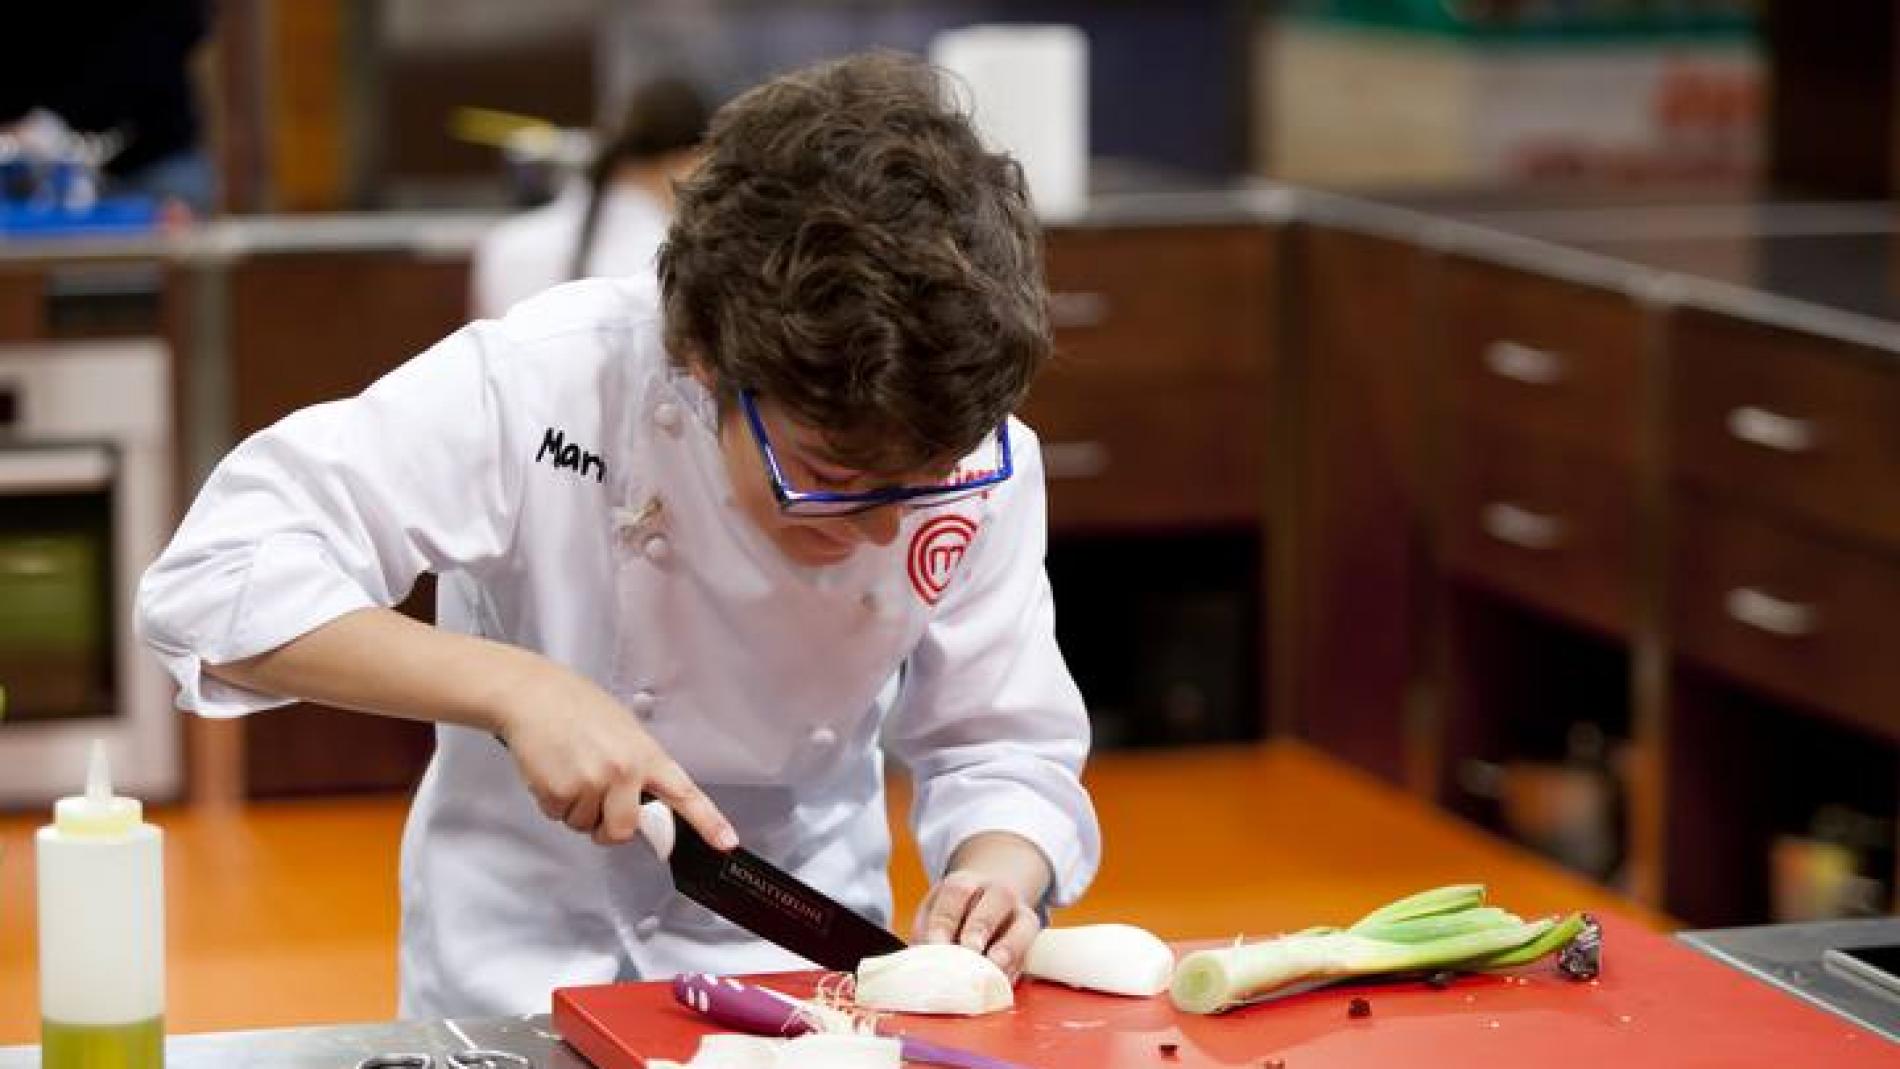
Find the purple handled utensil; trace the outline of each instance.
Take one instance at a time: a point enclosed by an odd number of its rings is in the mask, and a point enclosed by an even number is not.
[[[703,1014],[721,1025],[747,1034],[777,1037],[792,1037],[814,1031],[814,1023],[802,1013],[799,1003],[790,996],[728,978],[702,973],[687,973],[675,977],[671,987],[676,1001]]]
[[[671,983],[675,1000],[728,1028],[754,1035],[792,1037],[815,1031],[815,1024],[802,1013],[798,1001],[787,995],[733,979],[700,973],[679,974]],[[909,1036],[897,1035],[904,1060],[959,1069],[1026,1069],[1019,1064]]]

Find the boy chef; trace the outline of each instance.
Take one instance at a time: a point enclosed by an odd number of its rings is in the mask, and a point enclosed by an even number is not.
[[[640,791],[653,792],[717,846],[747,846],[875,919],[891,913],[881,751],[892,753],[915,777],[912,823],[934,882],[914,924],[918,939],[962,942],[1014,970],[1039,927],[1038,908],[1078,897],[1099,863],[1099,826],[1078,776],[1089,743],[1085,708],[1054,641],[1038,440],[1010,416],[1050,348],[1038,238],[1016,164],[984,149],[925,64],[876,53],[790,74],[744,95],[717,114],[704,163],[682,187],[655,289],[623,281],[577,281],[462,329],[354,397],[301,410],[243,443],[218,466],[139,592],[139,626],[181,686],[181,705],[209,717],[238,716],[298,699],[437,723],[437,749],[414,802],[402,845],[402,1011],[411,1017],[543,1012],[551,987],[696,970],[734,974],[804,965],[673,893],[664,867],[636,837]],[[425,570],[440,576],[437,625],[420,624],[390,609]]]

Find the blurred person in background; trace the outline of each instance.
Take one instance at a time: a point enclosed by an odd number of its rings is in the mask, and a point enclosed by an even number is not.
[[[657,249],[664,239],[673,211],[673,183],[688,174],[698,162],[710,112],[705,100],[688,82],[670,76],[640,85],[629,96],[617,123],[604,134],[583,179],[569,183],[550,203],[497,225],[479,244],[472,265],[472,312],[476,318],[497,318],[518,301],[558,283],[584,277],[653,277]]]
[[[101,161],[103,193],[145,195],[156,199],[168,214],[208,215],[213,207],[216,186],[212,165],[202,146],[202,120],[190,66],[194,52],[207,35],[212,21],[211,0],[65,0],[21,5],[24,24],[14,23],[9,57],[0,67],[0,131],[47,122],[48,115],[79,135],[103,135],[107,151]]]

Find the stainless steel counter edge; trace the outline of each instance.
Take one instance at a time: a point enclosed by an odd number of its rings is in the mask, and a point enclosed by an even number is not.
[[[1126,226],[1256,225],[1313,224],[1416,244],[1435,253],[1460,255],[1625,294],[1655,305],[1695,307],[1900,356],[1900,322],[1567,247],[1557,240],[1530,237],[1505,229],[1511,219],[1537,220],[1540,230],[1568,217],[1600,220],[1609,209],[1555,208],[1495,213],[1496,222],[1480,223],[1346,195],[1254,181],[1223,188],[1097,195],[1081,217],[1047,220],[1054,229],[1093,229]],[[465,256],[502,215],[488,212],[436,213],[405,212],[245,218],[215,221],[178,234],[130,238],[0,241],[0,264],[148,258],[218,268],[245,256],[300,252],[407,251],[422,256]],[[1865,226],[1852,206],[1815,205],[1815,226]],[[1696,207],[1621,210],[1694,217]]]
[[[1900,1043],[1900,1003],[1835,973],[1824,964],[1825,950],[1839,947],[1900,942],[1900,918],[1788,924],[1682,932],[1678,940],[1795,997]]]
[[[403,1022],[215,1033],[169,1037],[166,1044],[166,1069],[350,1069],[367,1056],[394,1053],[427,1053],[435,1056],[437,1065],[447,1065],[447,1054],[470,1049],[498,1050],[529,1057],[536,1069],[590,1069],[589,1064],[552,1031],[546,1015],[519,1017]],[[0,1069],[40,1069],[40,1052],[38,1046],[0,1047]]]

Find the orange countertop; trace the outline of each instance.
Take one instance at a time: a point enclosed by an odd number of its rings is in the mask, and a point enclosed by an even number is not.
[[[1296,742],[1266,745],[1104,754],[1092,759],[1087,777],[1102,817],[1106,850],[1101,875],[1082,903],[1058,915],[1060,924],[1130,921],[1175,940],[1292,929],[1348,915],[1426,887],[1476,879],[1490,884],[1493,899],[1525,915],[1608,906],[1663,928],[1667,921]],[[168,1030],[173,1034],[389,1019],[395,1012],[398,846],[406,800],[394,797],[259,802],[226,811],[192,807],[157,809],[151,817],[167,831]],[[33,836],[44,815],[0,816],[0,1045],[38,1042]],[[923,876],[907,836],[899,836],[892,872],[900,931],[924,891]],[[900,825],[908,795],[900,783],[892,792],[891,813]]]

